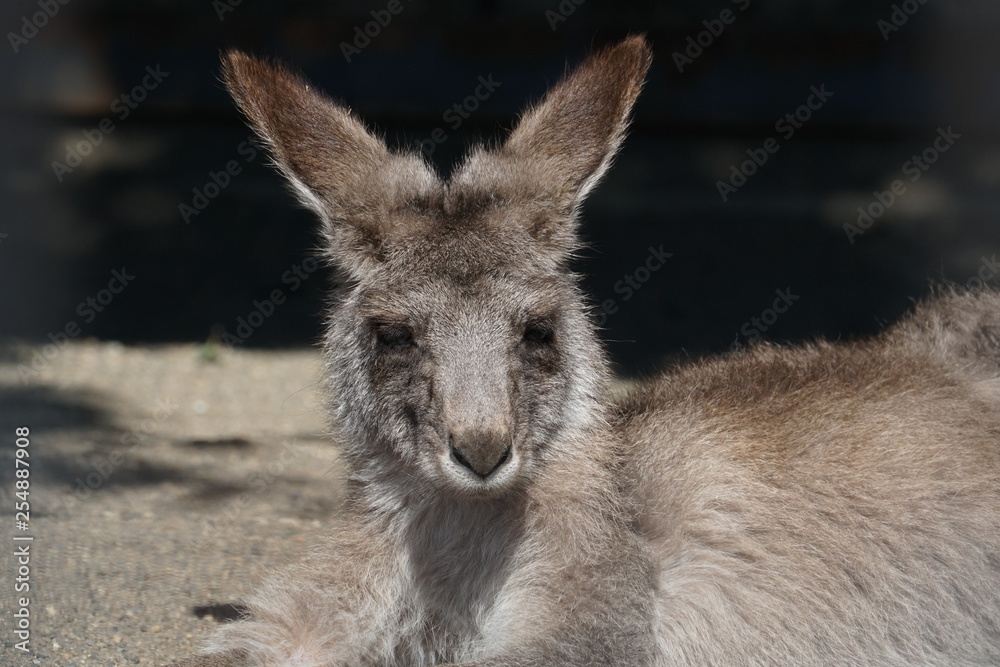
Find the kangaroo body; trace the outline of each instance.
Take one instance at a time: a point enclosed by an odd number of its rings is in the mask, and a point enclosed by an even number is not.
[[[207,652],[187,665],[479,667],[730,665],[1000,665],[1000,296],[994,293],[944,294],[874,340],[836,345],[820,342],[791,349],[767,345],[677,368],[610,402],[607,364],[568,263],[576,247],[576,210],[612,160],[650,59],[644,40],[634,37],[591,57],[527,112],[502,147],[474,150],[450,180],[443,182],[416,156],[391,153],[349,113],[282,68],[233,52],[226,60],[226,83],[294,189],[322,220],[326,253],[340,272],[325,342],[331,415],[348,464],[349,503],[307,559],[269,578],[247,603],[248,618],[223,627]]]

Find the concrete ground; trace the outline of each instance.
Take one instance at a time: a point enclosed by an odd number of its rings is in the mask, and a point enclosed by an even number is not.
[[[0,494],[4,508],[5,562],[0,600],[0,665],[159,665],[193,654],[217,624],[234,614],[231,606],[263,573],[299,553],[338,505],[343,493],[336,450],[325,433],[319,386],[320,357],[312,350],[277,351],[219,350],[193,345],[147,348],[86,341],[60,348],[17,345],[0,348]],[[29,427],[29,529],[19,531],[15,523],[15,428]],[[21,596],[29,597],[30,653],[18,650],[15,622]],[[28,593],[14,593],[19,567],[14,549],[29,544]],[[32,542],[12,540],[16,536],[33,536]]]

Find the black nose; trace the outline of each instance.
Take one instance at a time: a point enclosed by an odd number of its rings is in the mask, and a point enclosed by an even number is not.
[[[455,462],[471,471],[481,478],[486,479],[503,466],[510,457],[511,450],[509,437],[505,433],[477,430],[453,432],[449,439],[450,449],[452,458]]]

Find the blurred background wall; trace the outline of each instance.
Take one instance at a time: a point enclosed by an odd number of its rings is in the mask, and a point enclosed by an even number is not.
[[[470,142],[497,140],[527,102],[536,99],[586,52],[638,30],[647,33],[657,55],[628,140],[616,166],[585,206],[583,229],[589,247],[579,264],[614,358],[624,373],[646,372],[668,359],[725,350],[760,336],[774,340],[865,335],[896,319],[936,281],[1000,283],[995,254],[1000,248],[1000,45],[1000,4],[994,0],[688,0],[631,2],[598,0],[365,1],[161,0],[5,0],[0,16],[0,133],[0,337],[38,342],[89,337],[135,344],[205,341],[243,328],[247,347],[299,346],[319,336],[326,271],[313,265],[315,221],[293,201],[250,137],[219,82],[219,52],[231,46],[283,59],[361,114],[396,146],[422,150],[447,174]],[[271,310],[265,302],[276,289],[285,298]]]

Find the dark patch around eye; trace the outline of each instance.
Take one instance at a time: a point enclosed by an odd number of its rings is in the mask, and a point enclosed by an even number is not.
[[[373,323],[373,328],[377,339],[380,345],[392,350],[403,350],[415,347],[415,342],[412,330],[406,325],[390,323]]]
[[[551,346],[555,341],[555,326],[551,319],[545,318],[541,318],[530,322],[525,327],[523,337],[524,341],[530,344],[542,346]]]
[[[522,358],[531,368],[544,374],[549,375],[559,372],[561,365],[561,354],[557,343],[556,319],[551,317],[539,317],[528,322],[524,327],[520,349]]]

